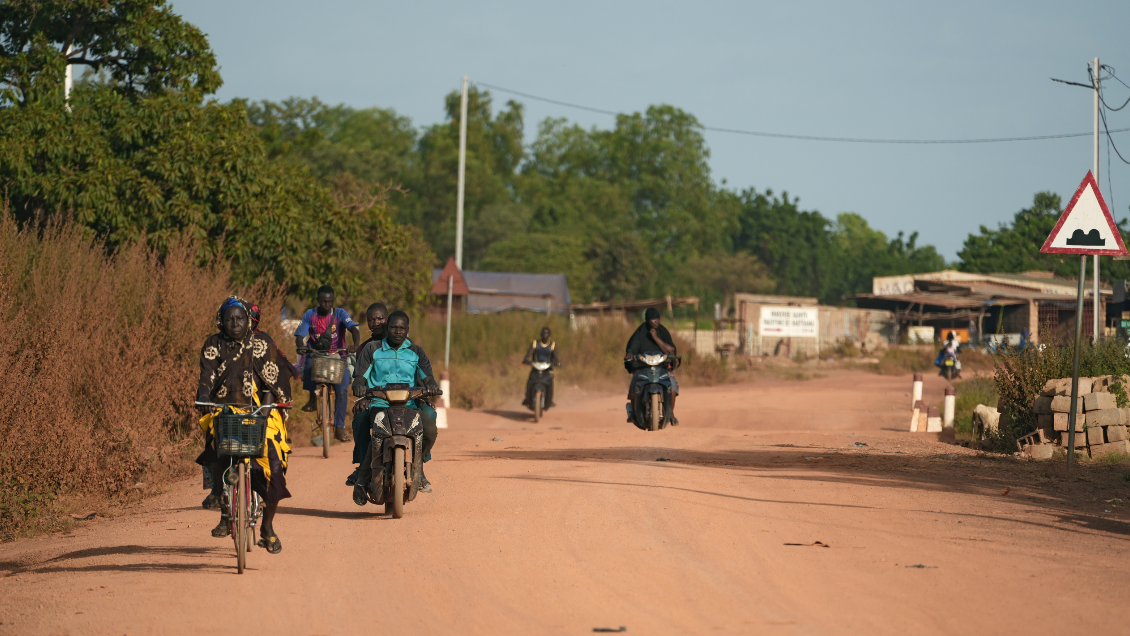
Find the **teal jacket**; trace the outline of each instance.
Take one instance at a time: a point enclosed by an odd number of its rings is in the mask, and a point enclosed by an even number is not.
[[[421,356],[417,353],[418,347],[413,346],[410,340],[406,338],[399,348],[392,348],[386,339],[381,341],[380,347],[372,351],[372,360],[364,374],[364,381],[369,389],[393,383],[404,383],[414,386],[420,386],[419,380],[430,375],[421,369]],[[425,404],[418,404],[413,400],[406,405],[410,408],[422,410],[434,420],[436,416],[434,409]],[[384,400],[374,399],[370,405],[379,408],[387,407],[388,403]],[[430,372],[430,363],[427,368]]]

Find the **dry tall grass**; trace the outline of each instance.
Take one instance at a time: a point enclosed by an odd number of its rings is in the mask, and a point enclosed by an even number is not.
[[[591,328],[572,330],[567,318],[518,312],[493,315],[458,315],[453,318],[451,359],[452,405],[461,408],[491,408],[509,399],[522,398],[529,368],[520,364],[531,343],[545,325],[551,328],[563,366],[555,372],[558,386],[578,386],[591,389],[626,391],[628,375],[623,366],[623,356],[626,344],[636,326],[616,321],[602,321]],[[690,344],[676,339],[676,344],[685,364],[676,374],[683,386],[716,384],[729,378],[729,368],[715,358],[705,359],[689,355]],[[437,373],[443,370],[445,322],[413,319],[410,338],[426,350]]]
[[[10,344],[0,349],[0,437],[0,538],[8,539],[32,528],[53,526],[70,499],[95,508],[98,502],[152,492],[173,477],[187,474],[199,446],[193,404],[198,373],[198,354],[203,339],[215,330],[214,310],[232,291],[226,265],[203,268],[194,265],[194,246],[183,244],[161,259],[141,245],[125,248],[112,257],[72,225],[53,225],[21,232],[5,209],[0,220],[0,327]],[[277,291],[260,288],[249,294],[263,307],[263,316],[277,316],[282,303]],[[277,325],[277,319],[263,319],[264,326]]]

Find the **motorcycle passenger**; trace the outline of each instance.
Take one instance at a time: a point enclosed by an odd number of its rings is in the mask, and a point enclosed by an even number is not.
[[[626,347],[625,366],[628,371],[633,374],[629,386],[627,397],[630,409],[633,385],[635,377],[634,372],[645,366],[635,358],[641,354],[658,350],[669,356],[677,355],[673,340],[668,330],[660,324],[661,320],[660,312],[654,308],[648,308],[645,313],[645,322],[639,326],[630,338]],[[671,410],[671,424],[677,426],[679,422],[674,413],[675,400],[679,393],[678,384],[673,372],[668,373],[672,385]],[[628,421],[633,421],[629,414]]]
[[[547,362],[555,366],[561,366],[556,350],[556,343],[551,340],[551,331],[549,327],[543,327],[540,334],[540,341],[534,339],[521,364],[529,364],[533,362]],[[526,396],[523,405],[528,406],[532,405],[535,376],[537,373],[535,369],[531,369],[527,382]],[[548,384],[546,390],[545,400],[547,407],[556,406],[553,400],[554,388],[553,376],[551,372],[548,377]]]
[[[332,287],[324,284],[317,292],[318,307],[306,311],[299,326],[295,332],[296,349],[308,348],[323,352],[327,352],[333,349],[345,349],[349,353],[355,353],[361,338],[358,326],[343,308],[335,308],[335,294]],[[347,366],[340,384],[334,387],[336,396],[334,420],[334,438],[342,442],[352,441],[345,430],[345,421],[348,408],[348,389],[351,377]],[[311,412],[316,410],[315,395],[316,383],[312,380],[313,357],[307,355],[303,370],[303,388],[309,392],[309,401],[301,410]],[[348,329],[354,344],[347,348],[345,342],[345,333]],[[347,357],[345,353],[338,353],[342,358]]]
[[[243,300],[233,296],[223,303],[217,313],[218,332],[206,340],[200,353],[200,373],[196,401],[254,406],[260,404],[260,394],[264,395],[264,401],[289,402],[287,380],[282,364],[262,335],[252,331],[249,324],[249,307]],[[279,501],[291,496],[286,485],[287,455],[290,451],[285,425],[279,411],[275,410],[269,415],[264,455],[251,462],[251,487],[264,501],[264,513],[259,544],[273,555],[281,551],[281,543],[272,525]],[[195,462],[211,468],[213,489],[204,503],[205,508],[219,507],[223,489],[221,464],[216,450],[213,424],[214,414],[207,412],[200,418],[199,425],[206,435],[204,450]],[[220,522],[211,532],[213,537],[225,537],[231,535],[226,511],[222,511]]]
[[[354,376],[354,382],[363,377],[372,361],[372,354],[375,349],[380,347],[382,341],[387,335],[387,307],[382,303],[377,302],[370,305],[366,311],[366,321],[371,333],[369,339],[363,342],[358,352]],[[367,410],[361,408],[361,402],[354,402],[352,426],[354,441],[353,464],[361,464],[371,438],[371,432],[367,418]],[[346,486],[353,486],[356,482],[357,468],[347,477]],[[428,368],[430,372],[430,362]]]
[[[368,389],[392,383],[404,383],[438,389],[432,373],[430,362],[421,348],[409,341],[409,317],[402,311],[395,311],[389,315],[387,323],[387,337],[377,346],[371,342],[366,347],[372,347],[371,362],[364,373],[358,373],[353,385],[354,397],[363,397]],[[408,408],[416,410],[420,413],[423,430],[423,459],[427,462],[438,435],[435,419],[435,410],[426,402],[408,401]],[[360,505],[368,504],[368,487],[372,480],[371,454],[373,445],[368,443],[357,474],[353,497],[355,504]],[[366,414],[366,422],[371,422],[376,410],[388,407],[387,401],[375,399],[370,401],[367,409],[362,409]],[[432,492],[431,484],[424,476],[419,492]]]

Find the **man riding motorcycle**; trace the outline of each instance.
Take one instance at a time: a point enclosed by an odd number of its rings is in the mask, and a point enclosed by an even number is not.
[[[422,349],[408,340],[409,328],[409,318],[403,311],[395,311],[388,317],[386,338],[376,347],[371,341],[366,347],[373,347],[370,364],[364,373],[358,372],[352,388],[355,397],[362,398],[369,389],[391,383],[405,383],[439,390],[433,376],[430,363]],[[438,435],[435,419],[435,410],[425,402],[409,401],[409,408],[419,411],[423,428],[423,457],[426,462]],[[366,451],[356,476],[353,498],[356,505],[365,505],[369,500],[368,487],[372,480],[372,443],[366,445]],[[354,408],[367,414],[367,422],[372,422],[375,412],[388,406],[384,399],[357,400]],[[431,492],[431,484],[424,475],[420,492]]]
[[[524,364],[530,364],[534,362],[550,363],[554,366],[561,366],[556,349],[556,343],[550,340],[551,336],[551,331],[549,327],[543,327],[540,334],[540,340],[533,341],[522,362]],[[530,406],[533,400],[534,384],[538,374],[535,369],[531,369],[527,382],[526,396],[523,402],[523,406]],[[546,386],[545,403],[547,407],[556,406],[553,399],[554,391],[554,384],[550,373],[548,382]]]
[[[648,352],[659,351],[670,356],[677,355],[673,340],[668,330],[660,324],[661,320],[660,312],[654,308],[648,308],[645,313],[645,322],[639,326],[630,338],[627,345],[624,364],[626,369],[633,374],[629,386],[627,399],[628,421],[632,422],[631,407],[632,391],[634,387],[635,377],[634,372],[645,365],[637,360],[637,356]],[[673,373],[669,373],[670,380],[672,385],[671,407],[671,426],[680,424],[674,414],[675,399],[679,392],[677,381]]]

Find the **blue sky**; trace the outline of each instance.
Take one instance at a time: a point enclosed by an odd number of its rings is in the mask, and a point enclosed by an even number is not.
[[[443,95],[458,88],[460,76],[545,97],[621,112],[637,111],[660,102],[682,107],[708,126],[818,136],[932,139],[1003,137],[1088,132],[1093,124],[1091,92],[1050,82],[1049,76],[1087,82],[1086,63],[1097,55],[1130,85],[1130,2],[775,2],[480,2],[476,3],[255,0],[178,0],[172,6],[208,34],[226,82],[217,97],[281,100],[289,96],[316,96],[329,103],[392,108],[422,126],[442,120]],[[1092,163],[1092,138],[968,145],[871,145],[771,139],[707,132],[713,176],[733,188],[770,188],[800,197],[801,206],[828,215],[855,211],[889,235],[915,230],[952,260],[970,232],[1008,220],[1040,190],[1052,190],[1068,200]],[[1130,216],[1130,167],[1113,156],[1108,175],[1105,138],[1101,163],[1102,190],[1118,219]],[[587,126],[610,127],[612,117],[519,98],[525,104],[528,136],[545,117],[566,117]],[[1107,116],[1111,128],[1130,127],[1130,108]],[[1106,100],[1120,104],[1130,91],[1110,81]],[[1130,132],[1113,136],[1130,160]]]

